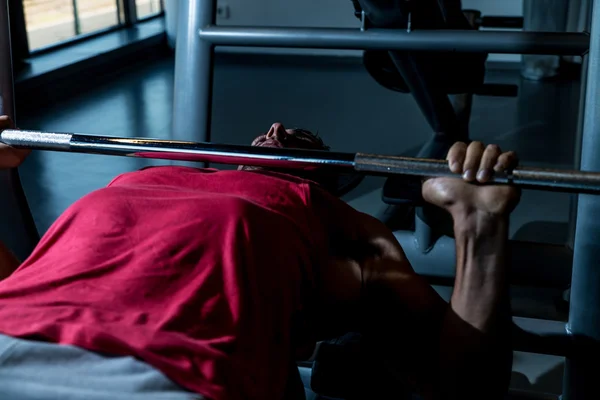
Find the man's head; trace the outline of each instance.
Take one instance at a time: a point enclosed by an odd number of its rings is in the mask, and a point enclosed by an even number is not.
[[[252,142],[252,146],[283,148],[291,148],[315,150],[329,150],[329,147],[325,145],[321,138],[309,131],[299,128],[287,129],[280,123],[274,123],[270,128],[268,132],[259,136]]]
[[[252,142],[252,146],[276,148],[287,148],[328,151],[330,149],[318,135],[306,130],[299,128],[287,129],[280,123],[274,123],[270,128],[268,132],[259,136]],[[336,173],[331,173],[325,169],[317,172],[309,172],[301,170],[282,170],[269,168],[267,169],[286,173],[317,182],[326,189],[331,192],[337,194],[339,187],[339,181],[340,175]],[[263,170],[268,168],[249,166],[241,166],[237,169],[246,171],[257,170]]]

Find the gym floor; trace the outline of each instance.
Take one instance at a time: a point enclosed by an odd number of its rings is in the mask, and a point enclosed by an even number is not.
[[[363,69],[359,59],[350,57],[274,56],[218,54],[215,69],[212,141],[245,145],[277,120],[289,127],[301,127],[315,131],[334,149],[339,151],[413,155],[431,135],[429,128],[410,96],[389,91],[377,85]],[[471,125],[471,138],[519,152],[523,165],[572,169],[576,161],[576,139],[580,81],[574,78],[545,83],[521,80],[517,69],[490,69],[487,82],[519,84],[519,96],[515,98],[491,97],[476,97]],[[32,129],[168,139],[172,120],[174,58],[170,55],[148,64],[131,66],[117,75],[114,81],[69,99],[32,111],[19,112],[19,126]],[[21,176],[38,229],[42,234],[66,208],[81,197],[106,184],[118,174],[150,165],[161,165],[167,162],[138,159],[45,152],[32,155],[21,168]],[[513,238],[532,241],[565,243],[568,237],[571,197],[563,194],[526,191],[511,221]],[[512,387],[556,394],[561,392],[563,358],[516,353]],[[566,316],[555,306],[561,292],[539,289],[513,288],[513,305],[518,315],[560,320]],[[368,178],[345,199],[355,207],[367,212],[373,211],[381,204],[379,190],[383,182],[381,178]],[[439,288],[444,295],[449,295],[449,288]]]

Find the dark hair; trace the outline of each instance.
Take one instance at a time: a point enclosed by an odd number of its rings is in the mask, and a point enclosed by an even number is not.
[[[330,147],[325,144],[322,139],[319,135],[318,132],[314,133],[310,131],[300,128],[292,128],[291,131],[293,132],[292,135],[293,136],[300,139],[302,135],[307,136],[317,145],[321,148],[318,150],[329,151]]]

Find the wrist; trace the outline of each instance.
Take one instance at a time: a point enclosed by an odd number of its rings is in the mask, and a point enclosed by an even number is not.
[[[468,279],[473,278],[483,284],[495,286],[502,281],[506,273],[505,259],[508,240],[509,215],[493,214],[476,210],[471,212],[454,216],[454,228],[457,256],[457,276]]]
[[[468,209],[463,207],[452,209],[452,215],[454,223],[455,236],[460,237],[495,238],[499,235],[503,235],[507,233],[509,220],[509,215],[504,213],[492,213],[485,211],[474,209]]]

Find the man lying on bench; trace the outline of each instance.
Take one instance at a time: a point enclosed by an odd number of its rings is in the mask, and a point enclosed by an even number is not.
[[[474,142],[468,146],[457,142],[447,155],[452,171],[464,174],[464,179],[436,178],[423,183],[423,198],[453,215],[457,260],[456,284],[450,305],[441,299],[424,279],[415,274],[393,234],[377,220],[355,210],[327,191],[331,183],[320,184],[318,173],[306,180],[285,172],[242,167],[237,172],[175,166],[153,167],[117,176],[109,185],[78,200],[51,226],[28,259],[21,263],[4,247],[0,254],[0,399],[258,399],[297,399],[295,361],[309,358],[317,341],[348,332],[364,331],[382,343],[381,360],[393,358],[406,374],[399,384],[408,384],[429,399],[501,399],[507,389],[512,361],[506,256],[509,215],[519,200],[518,190],[508,186],[475,185],[468,182],[488,180],[496,172],[514,168],[518,162],[514,153],[502,153],[498,147]],[[253,146],[326,149],[321,139],[304,130],[288,130],[278,123],[254,141]],[[4,146],[0,147],[0,165],[4,168],[18,167],[28,153]],[[0,130],[11,127],[9,119],[1,117]]]

